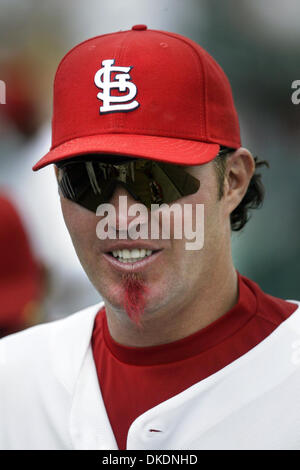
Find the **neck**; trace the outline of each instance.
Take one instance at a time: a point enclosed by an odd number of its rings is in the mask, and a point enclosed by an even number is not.
[[[112,306],[105,302],[108,326],[112,338],[117,342],[124,345],[138,347],[145,347],[169,343],[186,337],[204,328],[219,318],[232,308],[236,303],[238,299],[238,290],[237,273],[232,264],[230,268],[225,270],[214,270],[209,276],[205,276],[205,280],[196,290],[196,294],[182,299],[174,305],[168,305],[159,311],[153,314],[145,315],[142,326],[138,326],[131,321],[124,312],[115,311]]]

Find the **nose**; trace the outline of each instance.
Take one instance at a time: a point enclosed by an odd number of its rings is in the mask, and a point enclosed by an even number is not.
[[[127,215],[130,211],[130,207],[137,203],[141,204],[140,201],[135,200],[131,194],[126,190],[126,188],[121,185],[117,185],[113,194],[109,202],[109,203],[113,205],[116,213],[116,225],[114,228],[117,232],[128,231],[128,227],[131,222],[136,218],[136,213],[134,210],[134,215]],[[143,207],[147,210],[146,206]]]

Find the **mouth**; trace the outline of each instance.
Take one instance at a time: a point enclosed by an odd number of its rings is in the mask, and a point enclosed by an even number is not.
[[[161,249],[157,250],[146,249],[144,248],[141,249],[137,248],[129,249],[120,249],[111,251],[104,254],[104,258],[108,261],[110,265],[121,271],[136,271],[146,267],[152,263],[159,255],[162,251]]]
[[[115,250],[111,252],[109,252],[109,255],[112,256],[120,262],[125,263],[135,263],[144,259],[147,257],[152,256],[152,254],[160,250],[141,249],[135,248],[135,249],[128,250],[130,249]]]

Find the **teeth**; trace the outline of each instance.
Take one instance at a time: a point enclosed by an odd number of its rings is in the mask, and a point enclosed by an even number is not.
[[[133,263],[142,259],[152,254],[152,250],[148,249],[138,249],[136,248],[131,250],[127,249],[119,250],[114,250],[112,253],[115,258],[124,263],[128,262]]]

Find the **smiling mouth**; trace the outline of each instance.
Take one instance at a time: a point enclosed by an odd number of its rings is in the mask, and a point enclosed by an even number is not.
[[[120,262],[124,263],[128,263],[132,264],[145,259],[152,256],[155,253],[162,250],[139,249],[135,248],[136,249],[128,250],[130,249],[115,250],[111,252],[107,253],[111,256],[115,258]]]

